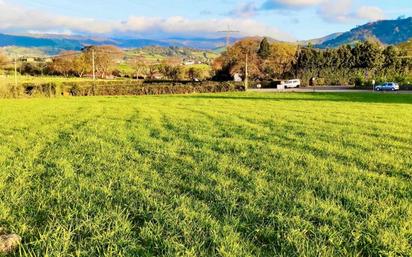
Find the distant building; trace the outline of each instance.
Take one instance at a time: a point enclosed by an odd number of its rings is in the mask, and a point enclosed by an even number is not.
[[[36,61],[34,57],[24,57],[20,58],[20,61],[23,62],[30,63],[34,63]]]
[[[239,73],[235,73],[234,76],[234,81],[237,82],[242,82],[243,80],[240,74]]]
[[[193,65],[197,63],[193,60],[184,60],[183,63],[185,65]]]
[[[53,61],[53,59],[49,57],[20,57],[19,60],[20,62],[27,63],[52,63]]]

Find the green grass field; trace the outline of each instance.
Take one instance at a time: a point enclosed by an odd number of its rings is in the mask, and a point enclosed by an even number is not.
[[[215,95],[113,97],[0,100],[0,225],[22,236],[23,244],[14,255],[31,256],[412,256],[412,95],[372,94],[282,94],[232,93]]]

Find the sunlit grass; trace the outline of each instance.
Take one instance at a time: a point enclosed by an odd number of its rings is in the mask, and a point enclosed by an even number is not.
[[[316,256],[411,256],[412,249],[412,95],[366,94],[274,94],[232,93],[215,95],[112,97],[0,100],[0,225],[23,236],[23,244],[16,256]]]

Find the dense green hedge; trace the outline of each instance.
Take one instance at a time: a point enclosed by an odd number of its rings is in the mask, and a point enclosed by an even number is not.
[[[226,82],[164,82],[150,83],[139,81],[99,81],[95,83],[91,82],[50,83],[37,84],[31,83],[20,84],[17,88],[13,85],[6,85],[0,86],[0,97],[5,98],[35,96],[51,97],[60,96],[91,96],[136,95],[147,95],[170,94],[208,93],[226,92],[235,91],[243,91],[244,87],[242,83]]]
[[[377,85],[381,84],[385,82],[395,82],[399,84],[401,90],[412,90],[412,78],[410,78],[402,76],[382,76],[384,77],[379,77],[375,78],[375,85]],[[372,79],[365,79],[364,77],[360,76],[355,79],[354,84],[356,88],[365,89],[371,89],[373,88],[373,84]]]

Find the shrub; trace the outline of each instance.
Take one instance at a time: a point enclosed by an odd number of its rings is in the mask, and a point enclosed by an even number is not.
[[[67,85],[63,82],[63,87],[69,89],[70,95],[75,96],[102,95],[146,95],[169,94],[207,93],[237,91],[245,90],[244,89],[243,85],[226,82],[221,83],[213,82],[191,83],[168,83],[144,84],[138,83],[134,84],[114,83],[106,83],[95,85],[88,83],[82,84],[78,83]]]
[[[45,96],[49,97],[56,96],[59,91],[57,84],[53,83],[45,83],[39,84],[29,83],[25,83],[23,84],[22,85],[22,91],[23,91],[25,95],[32,96]]]
[[[0,97],[7,98],[22,96],[40,96],[49,97],[62,95],[65,96],[92,96],[103,95],[107,96],[118,95],[146,95],[169,94],[209,93],[236,91],[243,91],[244,87],[242,83],[226,82],[213,82],[209,81],[203,82],[192,82],[188,81],[174,82],[160,81],[155,83],[149,82],[135,81],[115,80],[113,81],[97,81],[96,83],[88,81],[84,82],[64,82],[60,84],[52,83],[43,83],[39,84],[31,83],[25,83],[16,88],[12,85],[7,84],[0,87]]]

